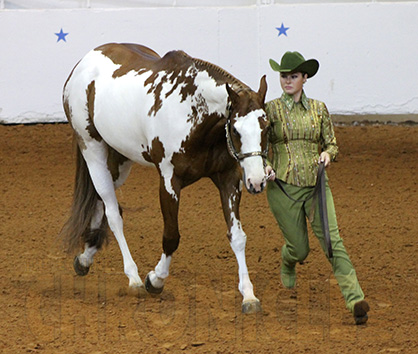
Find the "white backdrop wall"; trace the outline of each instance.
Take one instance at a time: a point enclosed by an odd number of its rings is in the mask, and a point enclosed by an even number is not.
[[[226,1],[227,6],[191,6],[191,1],[183,6],[174,6],[171,0],[167,6],[149,6],[128,8],[91,8],[19,9],[8,7],[13,1],[3,3],[3,8],[0,12],[0,123],[52,122],[65,121],[61,103],[62,87],[72,68],[85,53],[96,46],[109,42],[132,42],[147,45],[162,55],[173,49],[181,49],[193,56],[213,62],[257,90],[261,75],[267,74],[269,100],[281,94],[277,74],[270,69],[267,59],[274,58],[278,61],[286,50],[299,50],[307,58],[317,58],[321,64],[319,73],[307,83],[305,89],[308,96],[325,101],[331,113],[341,115],[361,114],[396,115],[418,115],[418,1],[322,2],[302,1],[298,2],[265,0],[237,2],[241,6],[233,6],[235,1]],[[67,34],[64,40],[57,41],[60,29]],[[280,36],[277,28],[283,26],[289,29]]]

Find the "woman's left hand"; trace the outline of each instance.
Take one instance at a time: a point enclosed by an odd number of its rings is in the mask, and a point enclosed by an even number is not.
[[[271,166],[267,165],[265,168],[265,173],[267,182],[268,181],[274,181],[276,177],[275,174],[275,172]]]
[[[323,162],[325,167],[326,167],[330,164],[331,160],[329,153],[328,153],[324,151],[324,152],[321,153],[319,160],[320,163]]]

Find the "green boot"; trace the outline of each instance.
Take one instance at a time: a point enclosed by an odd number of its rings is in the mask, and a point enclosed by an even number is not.
[[[289,289],[294,288],[296,284],[296,275],[295,266],[291,267],[286,266],[283,262],[280,271],[281,281],[284,286]]]
[[[368,319],[368,317],[367,313],[370,309],[369,305],[368,304],[365,300],[362,300],[355,303],[353,309],[353,314],[355,321],[356,325],[361,325],[366,323]]]

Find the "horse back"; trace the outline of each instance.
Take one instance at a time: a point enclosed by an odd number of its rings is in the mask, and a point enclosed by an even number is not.
[[[120,77],[133,70],[138,72],[144,69],[151,69],[157,60],[162,59],[157,52],[145,46],[137,44],[125,43],[118,44],[116,43],[110,43],[98,47],[94,50],[100,52],[105,56],[112,60],[113,64],[120,65],[120,69],[113,73],[113,77]]]

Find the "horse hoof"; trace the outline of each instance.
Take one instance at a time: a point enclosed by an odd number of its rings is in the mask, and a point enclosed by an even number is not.
[[[164,287],[158,288],[154,287],[151,282],[149,275],[150,274],[148,274],[145,280],[145,286],[146,290],[148,293],[157,295],[162,293]]]
[[[261,305],[259,300],[249,300],[251,301],[243,302],[242,307],[242,313],[247,314],[257,313],[262,311]]]
[[[145,288],[144,284],[140,284],[142,285],[129,286],[128,290],[128,294],[129,296],[133,296],[139,298],[145,298],[147,295],[147,291]]]
[[[79,260],[78,256],[75,256],[73,263],[74,271],[75,269],[76,274],[80,276],[84,276],[88,274],[89,270],[89,267],[86,267],[81,264]]]

